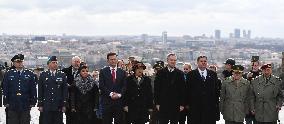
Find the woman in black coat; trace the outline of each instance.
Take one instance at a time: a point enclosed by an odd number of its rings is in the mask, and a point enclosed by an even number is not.
[[[147,67],[141,62],[139,62],[133,66],[134,75],[127,77],[126,82],[126,88],[124,100],[124,109],[127,113],[127,117],[128,123],[137,124],[144,124],[149,121],[149,111],[152,111],[153,99],[153,95],[151,85],[151,80],[150,78],[143,75],[143,71]]]
[[[80,72],[80,75],[74,79],[73,88],[74,88],[73,92],[70,93],[71,97],[71,106],[72,110],[71,111],[76,113],[76,119],[75,119],[77,124],[90,124],[95,122],[96,120],[96,116],[95,112],[98,104],[98,97],[99,93],[98,88],[94,79],[88,72],[88,67],[86,66],[81,66],[78,71]]]

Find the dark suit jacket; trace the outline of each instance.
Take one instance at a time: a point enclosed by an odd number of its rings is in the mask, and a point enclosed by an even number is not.
[[[217,75],[216,73],[212,71],[207,69],[207,76],[205,81],[203,81],[203,80],[198,70],[199,69],[192,70],[194,71],[189,72],[187,80],[188,87],[187,94],[188,94],[187,99],[187,103],[189,106],[190,120],[191,118],[192,123],[196,123],[205,122],[201,120],[210,120],[214,122],[216,119],[216,113],[219,113],[218,106],[218,100],[219,102],[218,93],[218,80]]]
[[[67,82],[69,86],[73,83],[75,82],[73,82],[74,80],[74,76],[72,72],[72,67],[73,69],[72,65],[67,68],[62,69],[62,71],[66,74],[67,78]],[[77,75],[80,73],[75,74]]]
[[[179,106],[184,106],[185,104],[185,83],[184,76],[183,72],[177,69],[176,68],[173,72],[169,72],[167,66],[159,71],[158,72],[155,79],[154,84],[154,97],[155,103],[156,105],[160,105],[160,113],[161,117],[166,118],[172,118],[172,116],[174,116],[178,115],[179,110]]]
[[[148,109],[151,109],[153,104],[153,95],[151,85],[151,80],[149,77],[143,76],[143,77],[139,83],[134,75],[133,75],[126,78],[126,90],[124,100],[124,106],[128,106],[128,110],[129,119],[133,121],[137,120],[141,120],[145,122],[148,120]]]
[[[125,71],[119,68],[117,68],[116,75],[116,81],[114,82],[112,81],[112,77],[110,67],[106,67],[102,69],[101,68],[99,75],[99,87],[101,91],[102,99],[102,104],[107,105],[109,105],[118,104],[122,106],[122,98],[121,98],[117,100],[112,100],[110,96],[109,96],[111,92],[114,92],[119,93],[123,95],[125,93],[123,93],[125,89],[126,84],[125,86],[126,73]]]

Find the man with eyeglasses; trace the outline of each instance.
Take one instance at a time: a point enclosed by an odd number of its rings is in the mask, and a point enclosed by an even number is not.
[[[218,94],[218,80],[217,75],[214,71],[207,69],[207,57],[205,56],[199,56],[197,59],[197,65],[198,65],[197,69],[193,70],[189,72],[187,82],[188,86],[187,93],[187,103],[189,110],[189,118],[190,124],[216,124],[216,114],[219,110],[218,109],[218,103],[219,99]]]

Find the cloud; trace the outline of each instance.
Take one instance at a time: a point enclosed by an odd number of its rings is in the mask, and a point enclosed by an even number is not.
[[[2,0],[0,3],[0,32],[12,34],[60,34],[62,33],[84,35],[102,35],[133,34],[138,35],[143,33],[147,33],[151,35],[161,35],[162,31],[167,30],[169,35],[182,35],[186,34],[193,35],[199,35],[203,34],[212,35],[215,29],[222,29],[222,36],[228,36],[228,33],[232,32],[234,28],[251,29],[254,36],[281,37],[283,33],[284,21],[283,7],[284,2],[277,0],[272,0],[268,2],[264,0],[204,0],[200,1],[188,0],[146,0],[142,1],[124,0],[86,0],[82,1],[76,0],[47,0],[49,1],[39,0],[20,1],[12,0]]]

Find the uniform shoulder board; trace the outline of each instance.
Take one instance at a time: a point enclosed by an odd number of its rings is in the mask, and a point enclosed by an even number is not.
[[[32,70],[28,69],[24,69],[24,71],[29,72],[34,72]]]
[[[277,76],[273,75],[277,80],[281,81],[281,78]]]

